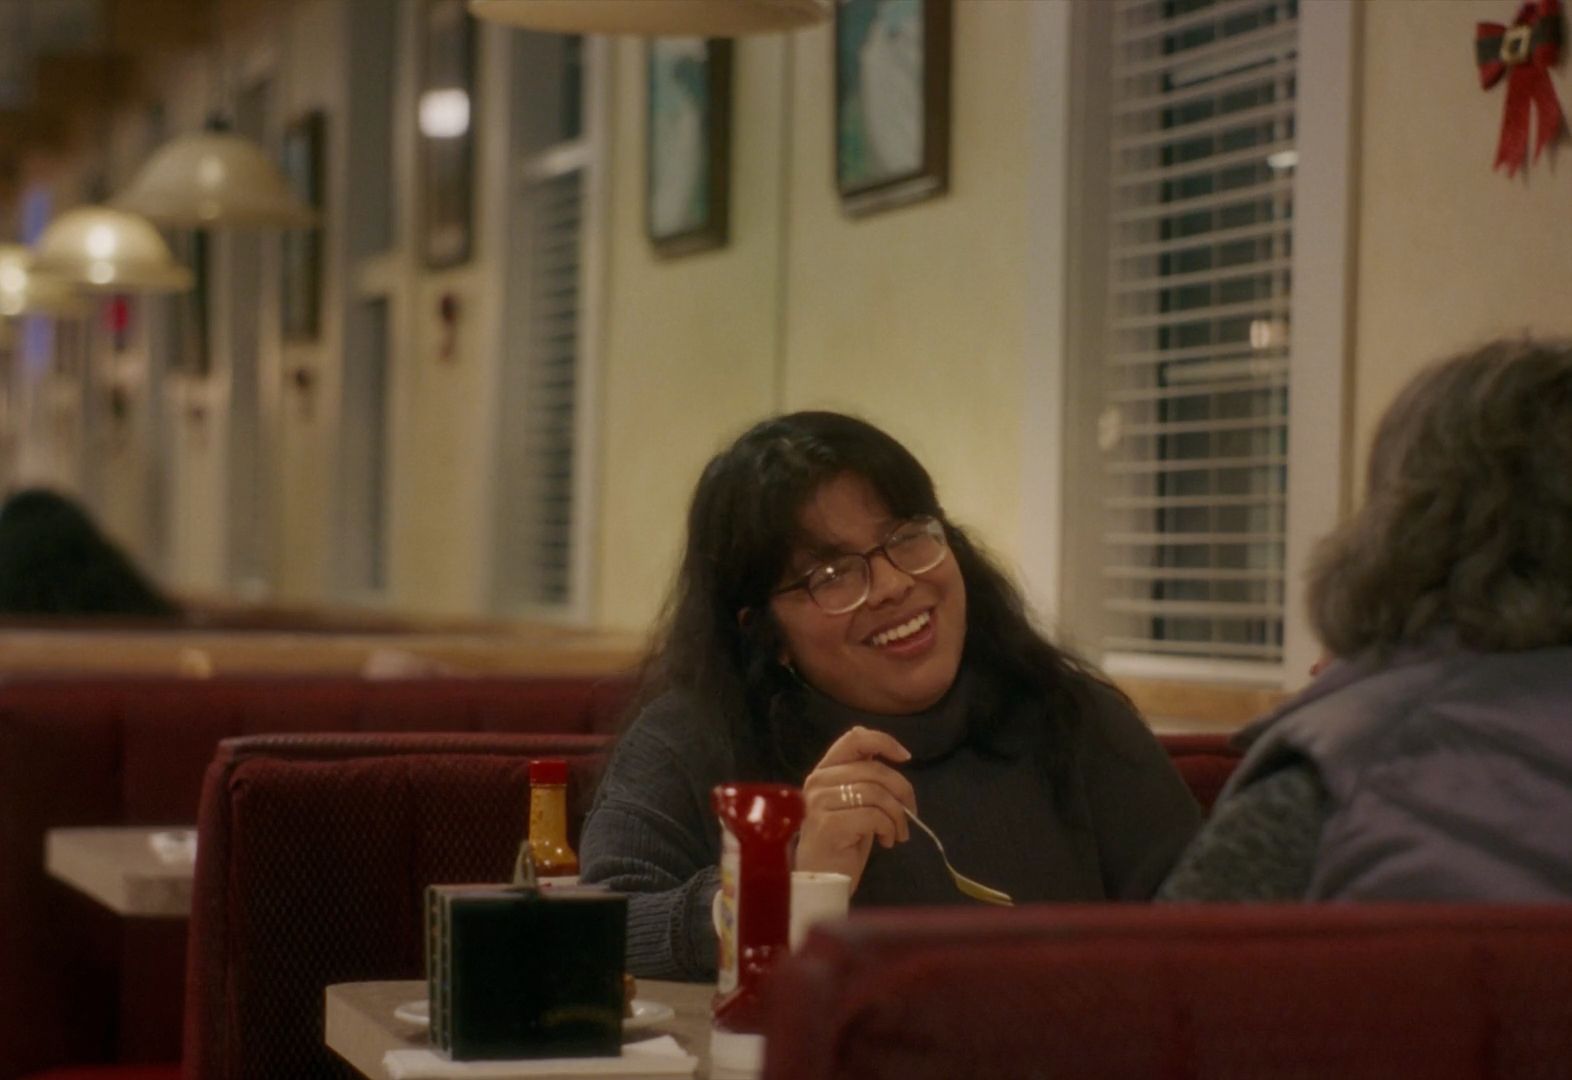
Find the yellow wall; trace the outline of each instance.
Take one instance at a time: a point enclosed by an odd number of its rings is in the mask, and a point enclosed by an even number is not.
[[[780,130],[784,44],[778,37],[739,40],[736,46],[729,243],[724,248],[670,259],[656,257],[646,237],[643,207],[645,130],[644,45],[636,40],[619,41],[615,56],[608,295],[601,375],[601,447],[596,622],[603,626],[639,629],[646,625],[661,601],[678,554],[687,499],[704,461],[747,421],[774,411],[779,265]]]
[[[276,590],[279,598],[310,601],[325,594],[324,572],[331,538],[334,472],[332,468],[338,362],[343,349],[342,230],[329,229],[324,236],[323,287],[318,338],[307,342],[280,341],[278,361],[267,378],[275,393],[278,443]],[[344,125],[332,120],[344,116],[345,90],[339,64],[330,61],[345,51],[344,14],[338,3],[299,3],[290,10],[281,58],[285,64],[278,91],[280,120],[285,126],[313,109],[327,112],[325,202],[331,215],[343,215],[350,202],[342,168]],[[304,371],[312,381],[307,391],[294,382],[295,371]]]
[[[1363,5],[1362,115],[1353,427],[1361,487],[1363,462],[1374,426],[1397,389],[1424,364],[1497,335],[1572,334],[1572,305],[1564,297],[1572,276],[1572,197],[1563,144],[1512,180],[1492,168],[1504,104],[1505,84],[1481,91],[1470,51],[1476,20],[1510,18],[1513,7],[1495,3],[1412,3],[1407,0],[1379,0]],[[1572,100],[1572,82],[1559,70],[1551,75],[1564,109]]]
[[[1006,556],[1016,554],[1024,350],[1028,132],[1024,123],[1031,86],[1027,65],[1029,6],[1006,0],[976,0],[955,5],[950,193],[939,198],[859,218],[843,215],[833,185],[833,74],[829,27],[798,34],[795,53],[786,393],[789,408],[822,406],[857,412],[893,432],[931,469],[948,510]]]
[[[857,412],[890,430],[932,468],[949,510],[1010,557],[1017,541],[1023,334],[1026,189],[1027,6],[1008,0],[969,0],[956,6],[951,191],[945,196],[856,219],[842,213],[833,183],[833,77],[829,28],[740,42],[734,138],[732,241],[725,250],[663,262],[652,255],[643,234],[643,47],[626,43],[618,53],[610,320],[604,372],[599,624],[640,629],[655,611],[675,567],[687,498],[707,457],[751,422],[778,409],[828,407]],[[789,123],[785,178],[786,233],[782,233],[782,122]]]
[[[416,611],[454,613],[485,610],[482,589],[484,565],[476,556],[483,543],[481,523],[491,474],[484,464],[490,452],[487,408],[495,401],[495,366],[477,346],[483,319],[480,276],[488,267],[477,258],[476,262],[454,270],[424,275],[413,290],[414,310],[408,314],[414,332],[408,346],[397,350],[393,390],[390,476],[396,478],[389,535],[394,606]],[[443,358],[444,331],[436,315],[444,294],[455,298],[460,312],[459,334],[448,358]]]

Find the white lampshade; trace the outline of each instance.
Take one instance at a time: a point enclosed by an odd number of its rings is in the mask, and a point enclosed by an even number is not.
[[[568,33],[729,37],[796,29],[829,19],[831,0],[469,0],[469,11],[478,18],[534,30]]]
[[[162,292],[183,291],[193,286],[192,272],[177,263],[166,243],[151,223],[133,213],[101,206],[81,206],[66,212],[49,224],[35,245],[33,268],[65,279],[85,289],[104,292]]]
[[[33,266],[33,253],[22,245],[0,244],[0,316],[17,316],[31,314],[66,316],[86,314],[87,305],[76,289],[66,280],[39,271]]]
[[[177,227],[300,228],[315,224],[316,214],[295,196],[277,167],[257,144],[241,136],[222,132],[201,132],[176,137],[156,150],[125,190],[110,201],[112,206],[137,213],[158,224]]]

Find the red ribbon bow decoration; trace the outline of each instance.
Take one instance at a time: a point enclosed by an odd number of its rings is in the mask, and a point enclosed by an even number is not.
[[[1505,166],[1509,176],[1527,166],[1529,113],[1537,105],[1537,117],[1534,159],[1563,131],[1564,118],[1547,69],[1558,61],[1562,40],[1561,0],[1528,0],[1520,9],[1511,27],[1490,23],[1477,23],[1475,46],[1482,88],[1489,89],[1510,71],[1505,108],[1494,168]]]

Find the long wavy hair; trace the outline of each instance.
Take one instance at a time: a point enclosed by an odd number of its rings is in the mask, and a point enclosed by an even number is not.
[[[1319,546],[1310,573],[1309,604],[1314,627],[1332,652],[1345,656],[1419,642],[1443,627],[1452,629],[1463,646],[1486,651],[1521,650],[1572,643],[1572,342],[1499,342],[1440,363],[1418,375],[1399,395],[1381,419],[1369,458],[1366,500],[1356,514]]]
[[[833,412],[809,411],[775,417],[757,424],[709,462],[698,483],[688,512],[686,545],[677,579],[654,640],[636,706],[676,687],[718,712],[744,775],[800,781],[814,762],[807,726],[797,721],[805,700],[803,683],[779,662],[784,638],[768,604],[795,547],[805,540],[801,518],[804,505],[826,482],[849,472],[865,479],[894,516],[931,515],[942,522],[967,591],[967,620],[963,662],[986,667],[996,676],[984,683],[1000,704],[1023,691],[1043,698],[1056,724],[1070,725],[1093,707],[1089,696],[1098,680],[1074,658],[1051,645],[1031,626],[1019,590],[969,536],[946,518],[928,472],[900,442],[863,420]],[[972,737],[988,746],[1007,710],[984,703],[973,709]]]

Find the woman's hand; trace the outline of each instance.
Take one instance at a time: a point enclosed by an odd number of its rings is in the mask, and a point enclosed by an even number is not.
[[[909,781],[884,762],[906,762],[912,755],[891,735],[855,726],[837,739],[803,782],[806,815],[800,831],[794,866],[798,870],[848,873],[855,892],[875,840],[887,848],[910,837],[905,809],[916,810],[915,796]]]

